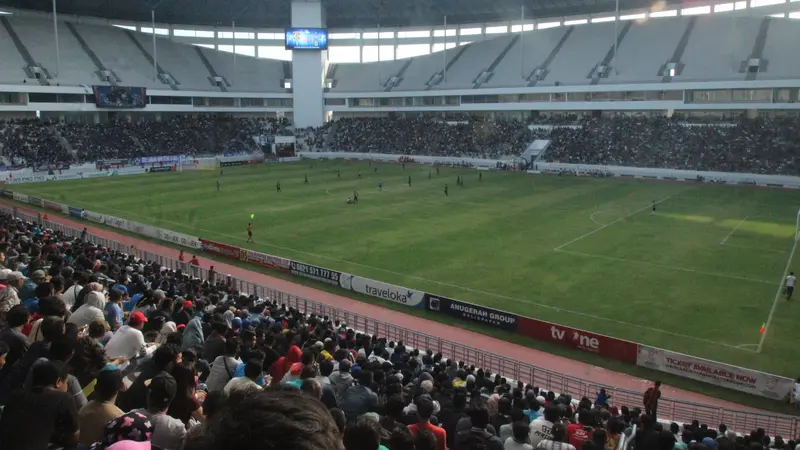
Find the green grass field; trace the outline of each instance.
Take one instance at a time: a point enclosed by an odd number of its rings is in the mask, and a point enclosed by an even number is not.
[[[323,162],[225,168],[221,192],[216,192],[217,171],[198,171],[18,185],[13,190],[68,204],[364,276],[643,343],[796,378],[797,374],[800,304],[780,299],[761,354],[755,352],[761,324],[766,321],[789,258],[800,200],[800,192],[742,187],[484,172],[481,183],[475,170],[442,168],[440,174],[426,166],[369,165],[365,163]],[[245,244],[249,214],[254,213],[254,244]],[[344,204],[355,188],[361,196],[359,205]],[[464,176],[466,187],[456,187],[456,176]],[[650,212],[651,201],[659,201],[657,213]],[[276,194],[275,183],[280,181],[284,192]],[[377,190],[378,179],[383,181],[383,192]],[[448,183],[449,198],[442,192]]]

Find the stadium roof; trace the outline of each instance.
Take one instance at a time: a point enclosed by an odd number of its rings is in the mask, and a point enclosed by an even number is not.
[[[614,11],[616,0],[321,0],[326,7],[328,27],[340,29],[357,28],[430,26],[440,24],[446,14],[448,23],[459,24],[500,22],[520,19],[522,5],[527,18],[557,17]],[[205,26],[229,26],[234,20],[237,27],[260,28],[284,28],[290,24],[290,0],[57,0],[58,12],[64,14],[98,17],[122,21],[147,22],[151,21],[151,9],[155,7],[157,23]],[[0,0],[0,6],[48,12],[52,10],[52,0]],[[630,9],[650,6],[651,0],[621,0],[620,9]]]

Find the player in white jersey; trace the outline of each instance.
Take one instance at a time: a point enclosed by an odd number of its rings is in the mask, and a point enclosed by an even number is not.
[[[787,277],[785,281],[785,288],[786,300],[790,300],[792,296],[796,282],[796,278],[793,271]]]

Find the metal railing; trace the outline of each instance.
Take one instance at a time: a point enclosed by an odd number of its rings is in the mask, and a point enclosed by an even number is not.
[[[574,377],[442,338],[396,325],[272,288],[232,277],[233,287],[240,291],[296,308],[300,311],[329,317],[333,320],[340,320],[349,327],[365,333],[378,335],[392,341],[402,341],[409,346],[420,349],[430,349],[452,359],[482,368],[505,377],[571,396],[575,399],[586,397],[593,399],[601,388],[605,389],[616,405],[638,406],[642,404],[642,392],[622,389]],[[709,424],[726,424],[730,429],[744,433],[757,428],[763,428],[768,434],[789,437],[800,437],[800,417],[736,410],[710,405],[678,400],[663,398],[659,401],[659,415],[679,423],[688,423],[694,420]],[[133,254],[144,260],[154,262],[174,270],[187,268],[187,264],[166,256],[123,244],[118,241],[89,234],[89,240],[95,244],[112,250]],[[83,230],[50,221],[44,221],[44,227],[78,238]],[[36,216],[16,211],[17,217],[33,222],[37,220]],[[207,280],[208,270],[198,267],[198,276]],[[10,209],[0,206],[0,210],[11,213]]]

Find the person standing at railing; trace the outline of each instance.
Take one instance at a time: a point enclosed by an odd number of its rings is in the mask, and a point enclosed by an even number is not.
[[[661,381],[655,381],[654,386],[646,390],[643,397],[643,405],[644,405],[646,414],[654,420],[658,419],[657,418],[657,412],[658,402],[661,396],[660,385],[661,387]]]
[[[196,255],[192,255],[192,257],[190,261],[190,265],[191,273],[193,277],[198,277],[199,275],[199,268],[200,264],[199,260]]]

